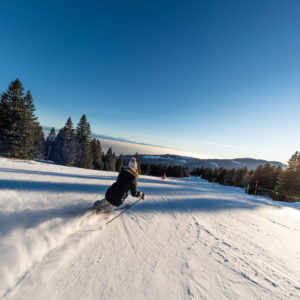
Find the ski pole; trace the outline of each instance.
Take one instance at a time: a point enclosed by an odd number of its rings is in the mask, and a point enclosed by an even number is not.
[[[141,200],[143,198],[140,198],[137,200],[132,204],[117,215],[113,218],[104,224],[107,225],[112,222],[122,214],[126,212],[127,210],[131,208]],[[101,230],[101,227],[100,228]]]

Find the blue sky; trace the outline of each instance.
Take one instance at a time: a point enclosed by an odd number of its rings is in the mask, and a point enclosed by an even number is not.
[[[82,113],[86,114],[94,132],[133,140],[141,142],[160,145],[217,157],[253,157],[286,162],[295,151],[300,149],[300,34],[300,1],[114,1],[1,1],[0,8],[0,91],[6,90],[10,82],[18,77],[33,94],[39,120],[42,125],[61,127],[70,115],[76,125]]]

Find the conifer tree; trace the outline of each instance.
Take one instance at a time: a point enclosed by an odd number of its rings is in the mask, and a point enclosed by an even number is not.
[[[253,172],[251,176],[250,175],[249,186],[249,194],[253,194],[258,191],[257,190],[258,183],[259,185],[263,174],[263,166],[261,165],[259,165]]]
[[[35,149],[35,157],[39,158],[40,159],[45,159],[45,144],[44,133],[42,127],[38,124],[36,124],[35,129],[34,139]]]
[[[135,156],[134,157],[136,158],[137,166],[138,173],[141,174],[141,166],[138,153],[136,152]]]
[[[91,152],[93,168],[97,170],[102,170],[102,152],[101,145],[99,140],[94,138],[91,142],[90,148],[91,146]]]
[[[10,143],[13,124],[13,112],[11,102],[6,92],[1,95],[0,110],[0,153],[5,153],[9,154],[10,150]]]
[[[1,121],[1,129],[0,138],[4,141],[3,145],[4,151],[14,157],[19,157],[20,145],[21,145],[20,132],[21,110],[24,106],[24,89],[22,84],[19,79],[14,80],[16,81],[11,82],[7,91],[8,92],[3,93],[1,99],[1,107],[0,111]]]
[[[217,171],[217,180],[215,180],[219,183],[224,185],[227,171],[227,169],[223,168],[219,168]]]
[[[116,162],[116,170],[117,172],[121,171],[121,170],[124,166],[124,159],[122,154],[121,153]]]
[[[24,98],[24,107],[21,112],[22,114],[20,125],[23,137],[25,137],[23,143],[24,147],[20,146],[23,151],[23,157],[29,159],[35,157],[36,155],[43,156],[43,151],[44,137],[42,131],[42,129],[37,121],[37,117],[34,116],[34,111],[35,109],[33,103],[33,99],[30,91],[27,91],[26,95]]]
[[[105,153],[106,152],[102,151],[102,169],[105,170]]]
[[[109,171],[115,171],[116,165],[116,160],[115,153],[112,152],[112,148],[110,147],[107,152],[104,159],[104,170]]]
[[[234,169],[229,169],[231,170],[227,170],[225,177],[225,179],[224,184],[230,186],[234,185],[234,178],[236,170]]]
[[[53,151],[53,146],[55,142],[56,137],[55,128],[53,127],[50,132],[46,140],[45,145],[46,159],[49,160],[53,160],[52,149]]]
[[[31,159],[41,151],[36,148],[43,145],[43,137],[41,128],[34,113],[35,108],[34,108],[32,96],[29,90],[24,96],[24,89],[22,84],[18,78],[15,81],[11,82],[7,91],[1,95],[0,108],[0,138],[1,142],[0,146],[1,150],[16,158],[27,159]]]
[[[115,152],[113,152],[112,159],[112,164],[111,162],[112,167],[112,171],[115,171],[116,169],[116,162],[117,160]]]
[[[52,151],[53,159],[54,161],[60,164],[71,166],[71,165],[75,165],[76,155],[80,149],[78,149],[78,145],[76,142],[75,132],[73,128],[73,124],[71,118],[69,117],[65,125],[59,132],[56,138],[55,142],[53,146],[53,153]]]
[[[151,173],[151,163],[150,165],[149,163],[145,165],[144,170],[144,174],[149,175],[151,175],[152,171]],[[141,164],[141,168],[142,170],[142,166]]]
[[[279,175],[278,184],[275,189],[281,194],[279,198],[280,200],[285,201],[292,202],[296,200],[294,197],[298,198],[299,197],[300,199],[300,152],[296,151],[292,156],[288,163],[288,166],[286,170]]]
[[[234,175],[233,182],[234,180],[234,185],[240,187],[245,187],[247,185],[248,179],[248,168],[247,167],[240,169],[236,170],[235,174]]]
[[[93,159],[90,146],[91,146],[90,142],[90,138],[91,132],[90,125],[87,121],[86,115],[84,114],[83,114],[77,126],[76,131],[76,139],[80,147],[81,151],[79,159],[76,163],[77,166],[90,169],[93,168]]]

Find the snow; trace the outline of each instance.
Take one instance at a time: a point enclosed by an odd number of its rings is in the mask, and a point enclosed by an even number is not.
[[[161,156],[157,155],[144,155],[144,158],[147,159],[161,159]],[[168,159],[168,157],[164,158],[167,159]]]
[[[219,168],[219,165],[218,164],[214,162],[210,162],[215,168]]]
[[[173,157],[163,157],[164,160],[174,161],[175,163],[178,162],[176,163],[186,164],[188,163],[187,160],[183,159],[177,159]],[[142,156],[146,159],[162,159],[162,157],[158,155],[144,155]]]
[[[87,210],[96,199],[101,199],[107,187],[115,180],[117,173],[81,169],[61,166],[34,161],[15,161],[1,158],[0,163],[0,298],[7,299],[195,299],[300,299],[300,203],[292,204],[274,202],[266,198],[247,195],[241,189],[213,184],[198,178],[175,179],[169,178],[165,181],[155,177],[143,176],[139,178],[139,186],[147,195],[147,199],[140,202],[110,224],[104,224],[119,212],[105,215],[95,215]],[[132,203],[136,199],[129,197],[127,203]]]
[[[242,165],[241,164],[240,162],[236,160],[232,160],[232,162],[238,165]]]

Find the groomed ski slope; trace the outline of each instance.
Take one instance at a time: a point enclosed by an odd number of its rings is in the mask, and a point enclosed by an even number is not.
[[[107,187],[115,180],[117,173],[72,168],[31,161],[15,161],[1,158],[0,166],[0,299],[198,299],[300,299],[300,205],[274,202],[265,198],[246,195],[241,189],[216,185],[212,190],[212,184],[198,178],[160,180],[154,177],[143,176],[139,177],[139,186],[147,195],[147,199],[139,203],[109,225],[103,224],[115,215],[94,215],[86,210],[96,199],[101,199]],[[134,198],[129,197],[127,203],[134,202]]]

